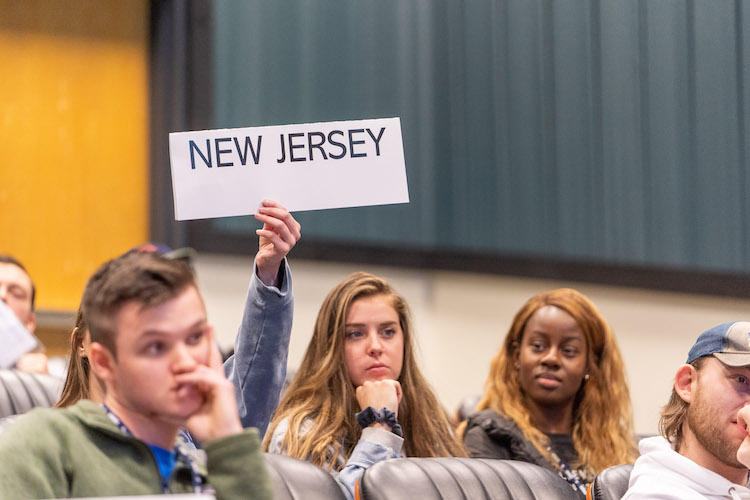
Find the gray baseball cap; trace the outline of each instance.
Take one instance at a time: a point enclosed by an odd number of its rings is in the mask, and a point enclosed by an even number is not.
[[[750,322],[739,321],[724,324],[711,328],[700,335],[689,352],[687,362],[688,364],[703,356],[713,355],[726,365],[733,366],[743,366],[750,365]]]

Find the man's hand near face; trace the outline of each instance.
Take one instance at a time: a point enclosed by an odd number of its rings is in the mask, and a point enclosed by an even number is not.
[[[233,384],[225,376],[220,353],[212,331],[208,340],[211,346],[209,365],[199,365],[194,371],[177,375],[176,379],[179,383],[192,384],[203,395],[203,404],[195,413],[188,418],[185,426],[194,438],[201,443],[240,433],[244,430],[239,419]]]
[[[744,439],[737,452],[737,460],[750,469],[750,434]],[[746,432],[750,423],[750,405],[746,405],[738,413],[737,418],[738,422],[745,428]]]

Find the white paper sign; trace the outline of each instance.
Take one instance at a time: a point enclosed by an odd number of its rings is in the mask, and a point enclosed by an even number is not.
[[[2,345],[0,352],[0,368],[9,368],[15,365],[22,355],[34,349],[37,345],[37,340],[22,324],[13,311],[2,301],[0,301],[0,341]]]
[[[399,118],[377,119],[171,133],[169,137],[175,213],[176,220],[185,220],[253,214],[264,198],[273,199],[292,211],[403,203],[409,201],[400,123]]]

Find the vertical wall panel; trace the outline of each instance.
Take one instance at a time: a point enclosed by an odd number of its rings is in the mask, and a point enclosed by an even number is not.
[[[582,257],[595,257],[601,248],[601,239],[594,236],[601,233],[600,216],[596,209],[596,199],[602,195],[595,184],[593,174],[599,164],[591,157],[592,144],[601,134],[592,121],[601,96],[594,91],[592,78],[598,70],[591,62],[591,47],[599,41],[592,39],[592,16],[589,4],[575,0],[555,2],[554,8],[555,84],[556,144],[557,189],[558,193],[555,209],[559,235],[558,247],[571,255]]]
[[[30,0],[22,2],[0,0],[0,52],[3,61],[0,76],[0,150],[4,156],[0,172],[0,252],[12,252],[27,265],[38,286],[38,305],[41,309],[76,310],[86,278],[101,262],[147,240],[148,236],[147,94],[148,88],[147,61],[148,13],[146,1],[121,2],[110,0],[93,3],[83,0],[61,3]]]
[[[745,63],[750,55],[750,3],[743,0],[734,1],[737,31],[737,65],[739,69],[737,77],[738,96],[740,100],[739,110],[740,116],[739,160],[744,177],[741,187],[743,191],[741,213],[744,221],[742,242],[744,251],[743,269],[750,269],[750,197],[746,195],[750,192],[750,133],[750,64]]]
[[[646,51],[649,56],[647,63],[647,80],[649,139],[647,153],[650,181],[645,187],[652,211],[649,215],[647,236],[650,250],[650,261],[660,265],[689,265],[692,224],[682,224],[675,221],[686,220],[691,212],[691,200],[692,166],[690,160],[689,112],[688,83],[689,79],[688,58],[687,7],[683,0],[657,2],[646,2],[645,8],[648,23],[642,35],[645,39]]]
[[[638,2],[602,1],[602,33],[607,33],[602,38],[602,102],[603,180],[605,244],[603,253],[618,261],[643,262],[645,255],[645,208],[644,189],[645,183],[641,151],[641,98],[639,81],[642,77],[639,44],[639,21]]]
[[[509,65],[508,43],[509,27],[508,2],[497,0],[491,3],[490,16],[492,20],[491,28],[492,57],[490,61],[491,80],[493,91],[487,98],[488,109],[492,113],[493,143],[488,155],[495,166],[490,165],[495,175],[495,201],[484,209],[490,214],[494,229],[493,248],[506,250],[508,237],[513,221],[517,216],[512,196],[514,191],[510,178],[510,147],[509,138],[511,126],[509,115],[509,85],[507,77]],[[482,210],[475,208],[471,213],[482,212]]]
[[[741,198],[743,194],[740,183],[740,165],[738,155],[738,122],[736,37],[734,17],[734,4],[730,2],[699,2],[695,3],[694,35],[695,39],[695,127],[696,131],[695,156],[696,169],[693,181],[697,187],[693,201],[696,209],[695,229],[701,235],[695,239],[697,260],[715,268],[731,269],[742,264],[742,241],[737,226],[741,216]]]
[[[494,92],[494,84],[492,76],[493,58],[492,4],[488,2],[476,2],[466,4],[463,26],[464,35],[462,72],[455,71],[451,73],[464,75],[464,115],[461,121],[465,130],[462,134],[468,139],[465,151],[465,162],[455,170],[463,174],[464,179],[454,192],[459,195],[455,208],[454,227],[470,229],[459,236],[461,240],[471,244],[475,248],[492,250],[495,239],[495,231],[486,231],[487,225],[483,218],[466,216],[474,212],[475,207],[485,207],[488,215],[493,215],[494,199],[496,195],[496,170],[490,167],[496,163],[493,144],[495,137],[492,100]],[[479,99],[475,96],[487,96],[487,99]]]

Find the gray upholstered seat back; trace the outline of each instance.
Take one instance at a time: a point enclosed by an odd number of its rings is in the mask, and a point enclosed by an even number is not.
[[[625,494],[628,488],[629,480],[633,468],[633,464],[625,464],[611,467],[606,469],[597,475],[590,487],[590,495],[592,500],[620,500]]]
[[[28,373],[13,369],[2,369],[0,373],[0,418],[24,413],[35,407],[52,407],[59,399],[64,381],[58,378],[47,375]]]
[[[436,499],[454,500],[509,499],[519,500],[534,499],[544,500],[553,499],[580,499],[567,482],[550,471],[529,463],[507,460],[451,458],[400,458],[377,463],[368,469],[358,485],[361,500],[380,500],[398,498],[427,500]]]
[[[264,453],[266,466],[270,476],[275,500],[330,500],[345,499],[344,495],[336,481],[324,470],[307,462],[280,455]]]

